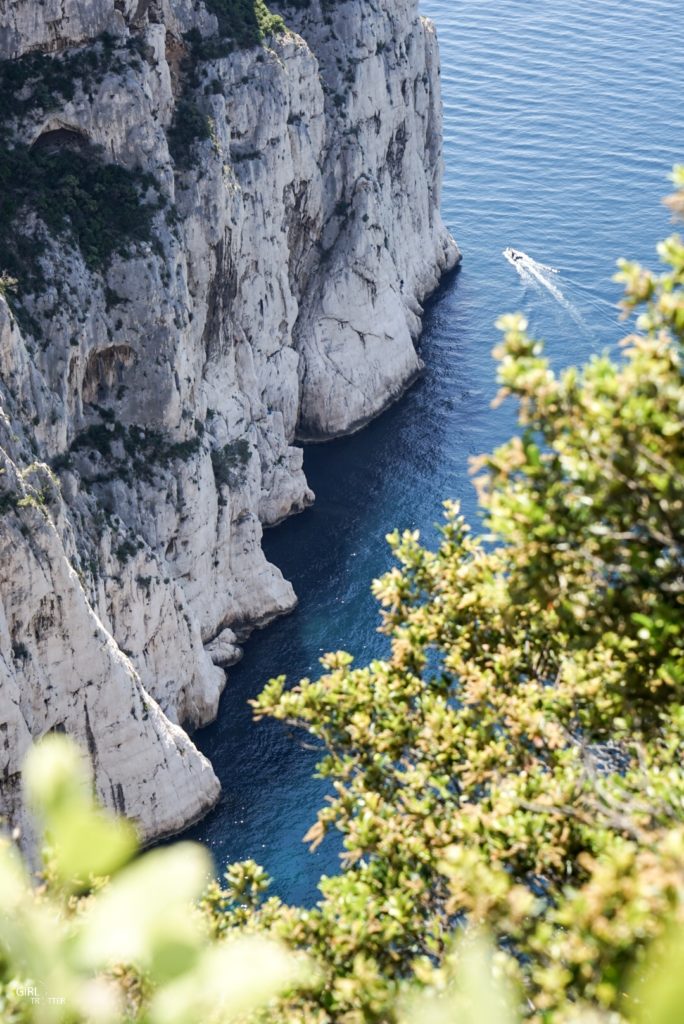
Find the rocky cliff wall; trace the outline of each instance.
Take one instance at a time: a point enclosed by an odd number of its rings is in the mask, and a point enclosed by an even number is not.
[[[295,606],[293,588],[261,553],[262,530],[312,502],[295,439],[323,439],[356,429],[397,397],[421,369],[416,349],[423,300],[459,255],[440,220],[441,130],[438,52],[432,26],[417,14],[415,0],[303,0],[280,8],[286,31],[257,2],[254,17],[239,23],[222,0],[0,0],[0,86],[6,102],[0,114],[0,355],[0,709],[2,810],[21,824],[20,764],[30,740],[57,729],[71,733],[89,750],[100,797],[136,820],[145,839],[172,832],[208,810],[220,791],[213,771],[183,730],[214,717],[226,673],[248,631]]]

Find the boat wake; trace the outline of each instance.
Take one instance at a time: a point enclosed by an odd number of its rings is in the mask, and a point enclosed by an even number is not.
[[[559,286],[553,279],[551,275],[558,275],[558,270],[535,260],[527,254],[521,251],[508,247],[503,250],[504,257],[515,268],[521,279],[526,284],[535,284],[546,290],[568,313],[579,326],[588,332],[588,327],[577,306],[567,298]]]
[[[543,271],[555,274],[560,272],[555,268],[534,260],[529,256],[523,252],[510,247],[503,249],[503,254],[508,261],[513,265],[517,267],[521,266],[532,265],[539,271]]]
[[[559,284],[560,273],[558,269],[535,260],[523,251],[508,247],[503,250],[503,256],[515,269],[524,285],[531,285],[539,291],[543,290],[553,298],[570,316],[588,337],[596,337],[596,332],[589,327],[577,304],[570,299]],[[591,319],[598,317],[613,327],[617,327],[619,310],[617,306],[603,299],[599,299],[591,291],[577,282],[564,281],[563,288],[580,289],[585,293],[576,297],[582,307],[591,306]]]

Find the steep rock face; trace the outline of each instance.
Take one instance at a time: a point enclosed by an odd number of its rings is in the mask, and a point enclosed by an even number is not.
[[[442,121],[439,94],[439,59],[434,27],[425,19],[417,18],[413,0],[351,4],[314,0],[287,13],[287,21],[305,38],[317,56],[325,97],[326,134],[321,163],[325,202],[324,229],[318,242],[318,256],[305,263],[292,286],[302,303],[294,338],[300,356],[301,402],[298,432],[302,438],[323,438],[357,429],[399,396],[422,368],[413,343],[420,333],[421,301],[435,289],[442,273],[456,263],[457,249],[444,229],[439,213],[442,172]]]
[[[0,299],[0,566],[0,728],[3,738],[0,797],[10,820],[22,822],[19,765],[30,741],[55,728],[74,734],[90,752],[99,794],[136,820],[147,839],[176,830],[205,811],[219,794],[214,773],[180,726],[205,723],[215,715],[226,674],[249,630],[294,607],[295,592],[261,552],[262,530],[312,502],[295,437],[319,439],[355,429],[397,397],[421,368],[413,343],[420,329],[421,301],[459,256],[440,219],[441,132],[437,49],[431,25],[417,17],[415,0],[298,4],[281,12],[291,29],[249,48],[228,47],[216,33],[226,27],[198,0],[44,0],[0,0],[0,71],[14,98],[0,124],[0,148],[15,188],[6,201],[0,260],[17,283],[3,283]]]

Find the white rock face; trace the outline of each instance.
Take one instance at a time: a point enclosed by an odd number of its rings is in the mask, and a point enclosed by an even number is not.
[[[72,152],[134,171],[154,220],[146,238],[98,262],[65,230],[48,233],[30,204],[21,208],[16,229],[35,239],[39,274],[0,300],[0,727],[2,734],[0,811],[21,824],[20,767],[27,745],[50,730],[65,730],[89,750],[101,799],[135,819],[146,840],[179,829],[203,813],[218,797],[217,777],[182,729],[214,718],[228,666],[240,658],[239,644],[252,629],[294,608],[293,588],[262,555],[262,530],[312,503],[295,439],[323,439],[357,429],[401,394],[422,368],[415,348],[424,298],[459,255],[440,218],[441,120],[437,43],[431,25],[416,14],[416,0],[352,0],[280,9],[290,30],[248,50],[216,47],[217,19],[197,0],[0,0],[0,58],[20,62],[38,51],[72,69],[72,88],[33,100],[38,71],[26,76],[14,117],[5,122],[14,144],[50,153]],[[87,80],[74,61],[92,55]]]
[[[313,275],[300,277],[299,292],[302,307],[295,329],[302,385],[298,433],[303,439],[327,437],[357,429],[399,396],[422,368],[413,344],[420,331],[421,302],[437,285],[442,273],[455,265],[459,255],[438,214],[442,175],[442,133],[438,49],[432,24],[417,17],[414,0],[362,4],[314,2],[296,17],[296,26],[317,55],[325,94],[326,131],[322,172],[325,201],[324,228],[321,239],[325,263],[313,262]]]

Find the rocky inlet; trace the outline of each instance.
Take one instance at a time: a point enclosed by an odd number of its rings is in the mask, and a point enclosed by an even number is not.
[[[220,3],[188,0],[0,0],[0,75],[8,104],[0,119],[0,147],[16,188],[2,199],[0,334],[0,702],[1,812],[30,832],[21,804],[20,767],[30,742],[52,730],[69,732],[90,754],[98,796],[136,821],[145,840],[175,832],[204,813],[218,799],[219,782],[185,730],[213,719],[229,667],[250,630],[292,609],[297,599],[291,586],[261,552],[261,532],[314,500],[303,473],[300,440],[322,440],[357,429],[399,396],[421,370],[416,348],[424,299],[459,255],[439,216],[442,157],[438,47],[432,25],[418,15],[416,0],[319,0],[276,9],[286,24],[255,45],[227,45]]]

